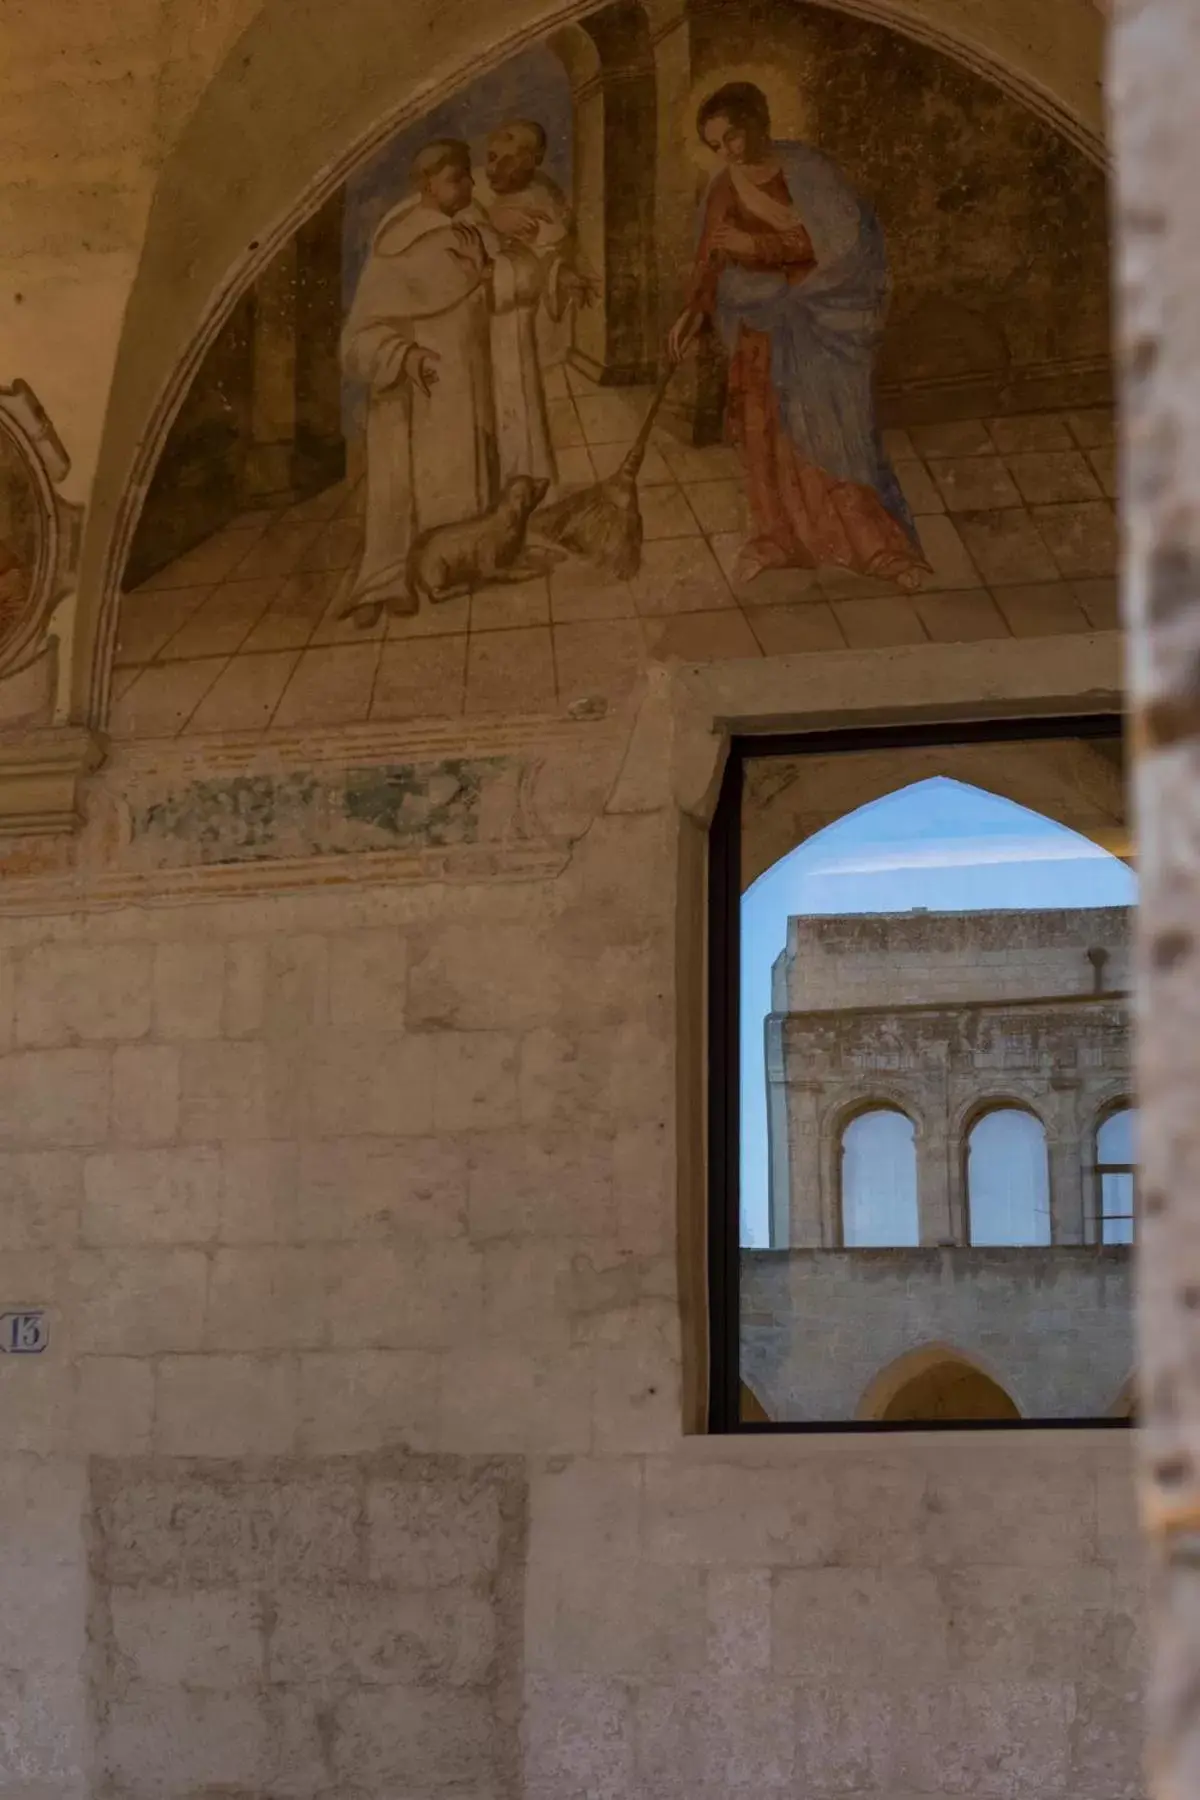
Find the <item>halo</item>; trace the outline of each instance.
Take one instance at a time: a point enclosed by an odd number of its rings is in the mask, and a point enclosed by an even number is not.
[[[740,64],[714,69],[693,83],[685,104],[681,124],[691,161],[711,175],[716,165],[713,155],[698,137],[695,126],[698,109],[707,97],[728,82],[741,81],[751,82],[762,90],[769,105],[773,136],[780,139],[804,139],[810,135],[811,111],[809,100],[790,73],[773,64]]]

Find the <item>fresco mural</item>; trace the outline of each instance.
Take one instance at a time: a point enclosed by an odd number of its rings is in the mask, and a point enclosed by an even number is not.
[[[753,527],[734,567],[737,575],[750,581],[767,567],[838,568],[895,579],[904,591],[916,591],[925,562],[910,512],[882,446],[874,415],[872,377],[890,293],[885,244],[878,219],[829,158],[804,143],[773,141],[767,96],[751,82],[732,82],[709,94],[698,109],[697,131],[718,165],[703,199],[697,252],[686,305],[668,334],[668,355],[679,362],[704,328],[716,325],[729,358],[727,430],[742,452]]]
[[[38,554],[40,508],[32,474],[15,437],[0,425],[0,650],[24,618],[33,587]]]
[[[345,610],[370,625],[384,606],[401,615],[496,581],[524,580],[549,566],[522,553],[530,516],[558,475],[546,404],[540,317],[558,326],[571,306],[590,299],[593,284],[572,265],[571,214],[561,190],[539,171],[546,135],[538,121],[509,121],[488,141],[488,186],[478,199],[469,144],[457,139],[436,139],[419,150],[411,168],[416,191],[388,213],[376,231],[351,306],[343,338],[344,369],[367,389],[365,540]]]
[[[0,673],[8,682],[4,695],[4,724],[33,723],[50,717],[57,652],[46,628],[55,605],[71,589],[77,559],[81,508],[65,500],[58,487],[70,471],[70,460],[35,392],[21,378],[0,387]]]
[[[633,0],[616,0],[482,77],[394,138],[308,220],[239,304],[199,371],[163,450],[130,556],[114,672],[111,726],[116,736],[333,725],[377,718],[534,710],[623,693],[647,658],[747,655],[1108,623],[1113,539],[1104,181],[1068,144],[974,75],[882,28],[810,7],[696,4],[662,35]]]

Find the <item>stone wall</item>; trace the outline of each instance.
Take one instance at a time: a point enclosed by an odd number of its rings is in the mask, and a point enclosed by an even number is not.
[[[241,1465],[221,1461],[96,1459],[91,1469],[92,1691],[97,1788],[115,1799],[223,1790],[300,1795],[328,1790],[514,1793],[517,1783],[526,1484],[520,1460],[393,1456],[267,1460]]]
[[[853,1115],[876,1105],[900,1109],[913,1122],[920,1243],[970,1242],[967,1154],[970,1129],[987,1106],[1024,1106],[1043,1126],[1048,1160],[1051,1235],[1055,1244],[1087,1244],[1099,1238],[1096,1133],[1110,1111],[1130,1103],[1132,1078],[1128,1006],[1130,908],[1107,907],[791,917],[785,947],[772,969],[775,1009],[766,1022],[772,1245],[799,1247],[840,1245],[842,1136]]]
[[[1128,1005],[1122,998],[1081,999],[948,1007],[881,1008],[770,1017],[767,1030],[767,1069],[772,1168],[773,1241],[777,1247],[831,1245],[841,1242],[841,1152],[844,1129],[855,1114],[873,1106],[895,1106],[914,1122],[920,1242],[966,1244],[970,1238],[967,1156],[970,1130],[987,1107],[1021,1106],[1043,1126],[1049,1167],[1050,1226],[1054,1243],[1083,1245],[1099,1237],[1096,1134],[1108,1113],[1130,1103],[1132,1078]]]
[[[652,692],[634,722],[558,733],[524,814],[498,811],[488,839],[366,856],[267,837],[248,864],[231,842],[159,863],[107,837],[109,863],[61,875],[12,866],[0,897],[0,1118],[4,1302],[49,1307],[50,1345],[42,1357],[0,1358],[3,1517],[0,1783],[23,1800],[262,1793],[385,1800],[401,1787],[456,1799],[641,1800],[644,1795],[733,1796],[987,1792],[1003,1800],[1123,1800],[1135,1794],[1138,1584],[1123,1435],[760,1441],[693,1438],[702,1365],[697,993],[703,835],[717,745],[685,683],[674,711]],[[869,704],[880,682],[903,696],[903,663],[816,671],[809,704]],[[157,758],[154,781],[228,777],[217,746],[193,746],[173,777]],[[733,670],[706,705],[745,713]],[[89,798],[98,819],[106,785],[137,784],[118,761]],[[416,743],[388,748],[389,766],[411,766]],[[922,692],[938,693],[936,659],[921,671]]]
[[[884,1439],[696,1440],[703,1361],[700,1144],[702,836],[724,726],[911,709],[1112,703],[1116,654],[1093,634],[1113,623],[1108,461],[1073,436],[1017,507],[989,431],[974,447],[930,439],[921,454],[979,457],[980,556],[944,578],[970,597],[901,607],[845,593],[763,629],[751,692],[736,665],[718,670],[698,726],[649,704],[606,758],[557,744],[472,837],[399,804],[370,845],[315,790],[314,812],[262,821],[259,800],[313,767],[320,717],[255,748],[205,738],[178,755],[148,745],[156,807],[185,794],[187,820],[142,833],[120,757],[84,786],[82,838],[5,840],[0,909],[0,1305],[47,1306],[51,1341],[43,1356],[0,1357],[0,1786],[14,1800],[227,1796],[574,1800],[981,1793],[999,1800],[1127,1800],[1137,1793],[1138,1586],[1125,1440],[1116,1435]],[[4,379],[30,380],[71,457],[63,495],[88,507],[77,604],[64,615],[62,714],[82,729],[101,720],[111,592],[144,467],[222,308],[271,261],[273,233],[419,95],[429,103],[563,13],[544,0],[510,0],[503,16],[463,0],[134,0],[5,9],[1,27]],[[1099,158],[1099,28],[1090,0],[983,9],[955,0],[888,1],[906,30],[982,70]],[[35,832],[74,822],[73,750],[49,733],[24,744]],[[488,710],[565,707],[594,692],[595,639],[584,635],[546,692],[516,694],[502,672]],[[709,635],[654,636],[663,654],[758,654],[711,623]],[[407,771],[432,754],[427,742],[367,747],[366,763]],[[323,750],[326,769],[364,766],[363,723]],[[965,685],[946,661],[945,637],[985,636]],[[937,515],[950,503],[913,442],[910,473]],[[881,676],[825,649],[889,643]],[[253,707],[212,720],[212,730],[246,732]],[[470,719],[453,754],[475,756],[482,733]],[[259,752],[272,780],[236,786]],[[965,514],[968,483],[944,468]]]
[[[743,1251],[741,1269],[743,1374],[771,1419],[790,1422],[861,1420],[871,1385],[903,1357],[935,1346],[984,1371],[1011,1397],[1023,1419],[1116,1417],[1133,1369],[1133,1301],[1129,1250],[1121,1247],[1044,1247]]]
[[[1087,1800],[1131,1800],[1141,1792],[1138,1713],[1142,1607],[1124,1438],[1068,1433],[1023,1443],[1018,1476],[1011,1436],[975,1434],[874,1439],[696,1440],[659,1452],[529,1458],[529,1546],[524,1575],[519,1772],[508,1759],[503,1703],[514,1645],[501,1631],[495,1657],[469,1573],[496,1590],[479,1534],[443,1523],[448,1562],[431,1556],[430,1538],[398,1512],[363,1522],[356,1508],[381,1462],[363,1456],[353,1470],[325,1458],[229,1470],[190,1462],[98,1461],[86,1493],[62,1463],[10,1455],[0,1476],[2,1516],[19,1523],[24,1555],[3,1568],[5,1615],[23,1648],[3,1666],[4,1790],[19,1795],[281,1793],[305,1800],[351,1778],[355,1795],[386,1797],[407,1781],[429,1795],[526,1795],[531,1800],[639,1800],[648,1793],[725,1800],[803,1791],[818,1796],[971,1793]],[[365,1585],[353,1561],[382,1541],[384,1583]],[[85,1519],[98,1527],[90,1595],[79,1548]],[[78,1673],[88,1606],[90,1694]],[[478,1736],[480,1718],[500,1715],[497,1735]],[[428,1606],[434,1572],[453,1578]]]
[[[1128,1562],[1130,1517],[1119,1443],[1029,1445],[1025,1474],[1046,1503],[1029,1512],[1007,1480],[1012,1438],[973,1435],[968,1439],[797,1440],[701,1441],[619,1466],[582,1463],[535,1479],[532,1492],[526,1792],[540,1800],[657,1794],[748,1800],[754,1795],[1047,1794],[1116,1800],[1139,1793],[1136,1705],[1139,1600]]]
[[[1122,907],[1063,908],[1027,910],[798,917],[789,920],[788,940],[774,975],[781,1011],[806,1012],[843,1008],[974,1003],[1093,994],[1097,989],[1097,972],[1087,953],[1094,948],[1104,951],[1100,980],[1104,992],[1120,993],[1130,986],[1130,909]]]

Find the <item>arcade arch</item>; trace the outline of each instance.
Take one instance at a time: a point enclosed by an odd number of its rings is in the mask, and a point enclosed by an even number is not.
[[[857,1414],[859,1421],[885,1423],[997,1422],[1018,1420],[1022,1414],[1004,1387],[977,1360],[952,1346],[932,1343],[905,1353],[877,1374],[862,1396]]]

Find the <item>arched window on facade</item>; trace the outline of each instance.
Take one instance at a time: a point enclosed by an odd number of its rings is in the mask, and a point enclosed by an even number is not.
[[[1047,1246],[1051,1241],[1049,1169],[1044,1127],[1032,1113],[1018,1107],[1003,1105],[980,1116],[969,1134],[967,1160],[967,1186],[969,1243],[979,1246]]]
[[[876,1107],[856,1115],[845,1127],[841,1141],[841,1239],[843,1246],[852,1248],[916,1246],[920,1240],[918,1207],[915,1132],[913,1121],[904,1113],[891,1107]]]
[[[1099,1241],[1105,1244],[1130,1244],[1134,1241],[1136,1109],[1126,1106],[1110,1114],[1101,1124],[1096,1135],[1096,1194]]]

